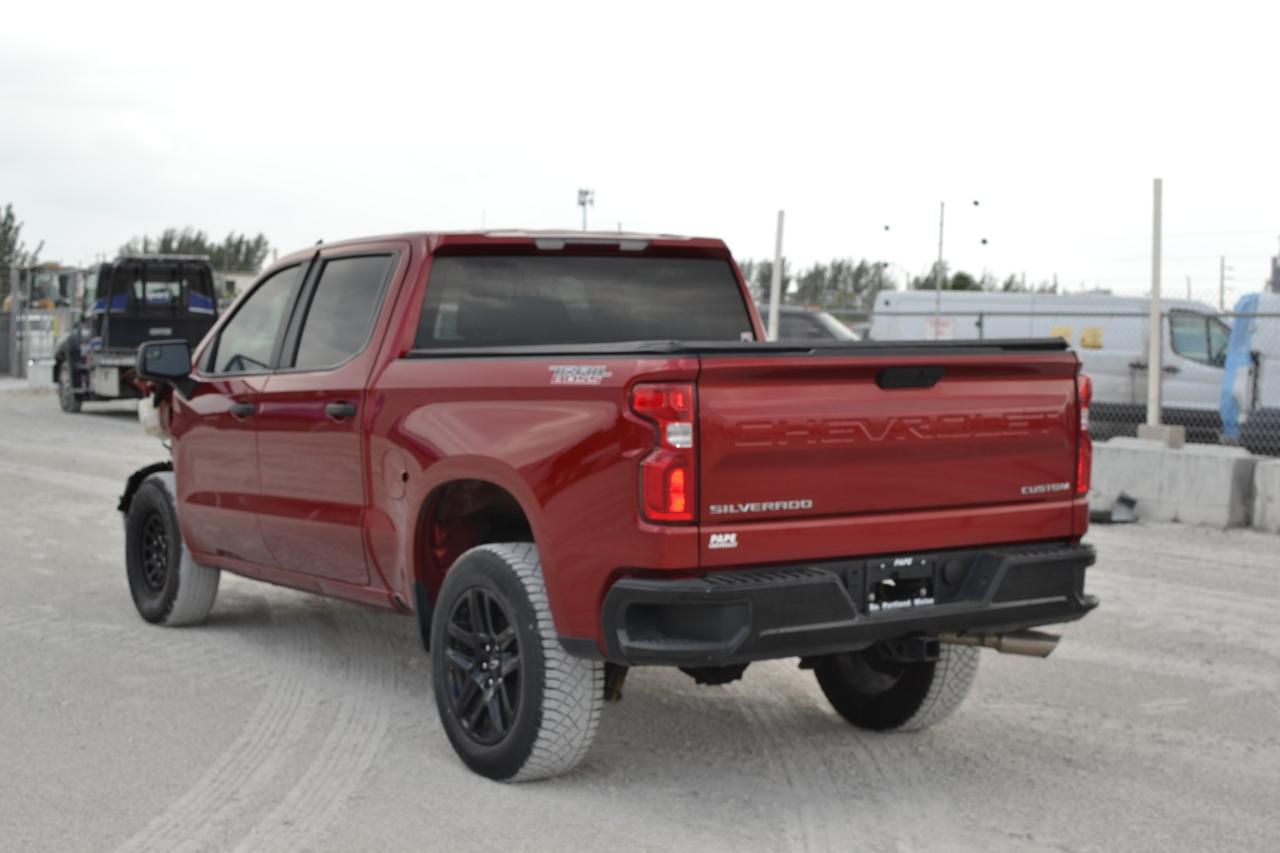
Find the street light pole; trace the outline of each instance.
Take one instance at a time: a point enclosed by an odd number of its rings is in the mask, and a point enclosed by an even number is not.
[[[1153,185],[1151,288],[1149,311],[1148,352],[1147,425],[1159,427],[1161,423],[1161,392],[1163,341],[1163,326],[1161,296],[1162,228],[1162,180],[1156,177]]]
[[[594,191],[591,189],[582,188],[578,190],[577,203],[582,209],[582,230],[586,232],[588,225],[588,218],[587,209],[594,204]]]
[[[774,262],[771,271],[769,306],[766,334],[769,341],[777,341],[779,333],[779,319],[782,283],[783,263],[783,246],[784,210],[779,210],[777,216],[777,225]]]

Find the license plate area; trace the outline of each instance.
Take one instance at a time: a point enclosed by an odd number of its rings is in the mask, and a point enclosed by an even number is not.
[[[936,575],[936,561],[930,558],[918,557],[899,557],[868,562],[866,574],[865,607],[868,614],[893,612],[920,607],[932,606],[935,602]]]

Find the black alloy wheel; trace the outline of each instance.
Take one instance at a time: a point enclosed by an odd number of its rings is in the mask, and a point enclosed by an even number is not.
[[[519,644],[511,615],[500,600],[486,588],[477,586],[466,590],[457,599],[449,615],[444,655],[446,667],[446,696],[449,709],[467,736],[478,744],[492,746],[505,738],[515,723],[519,709],[521,689],[521,664]]]
[[[170,557],[170,541],[164,520],[158,512],[152,512],[146,517],[141,534],[141,559],[142,579],[149,592],[158,593],[163,591],[168,577]]]

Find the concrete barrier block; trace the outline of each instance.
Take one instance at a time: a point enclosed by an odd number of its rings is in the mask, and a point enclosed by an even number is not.
[[[1139,439],[1128,437],[1117,437],[1094,445],[1092,488],[1090,495],[1091,507],[1109,507],[1122,490],[1137,500],[1136,510],[1139,519],[1150,521],[1172,521],[1175,517],[1175,507],[1163,499],[1160,490],[1162,464],[1168,448],[1162,441]]]
[[[1252,523],[1255,528],[1275,533],[1280,533],[1280,459],[1258,461],[1254,473],[1254,499],[1252,517]]]
[[[1108,505],[1122,490],[1138,500],[1137,513],[1141,520],[1172,521],[1225,527],[1248,525],[1252,509],[1256,458],[1240,448],[1205,445],[1188,445],[1181,448],[1169,448],[1160,442],[1128,438],[1117,438],[1095,445],[1092,504]]]
[[[1207,445],[1189,445],[1169,452],[1161,469],[1161,491],[1164,500],[1175,504],[1176,521],[1222,527],[1248,526],[1252,508],[1253,480],[1257,459],[1242,448]]]

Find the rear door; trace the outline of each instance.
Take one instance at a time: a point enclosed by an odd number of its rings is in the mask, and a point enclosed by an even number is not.
[[[366,389],[377,353],[375,329],[394,275],[402,275],[408,260],[408,244],[393,242],[322,251],[315,263],[287,334],[279,370],[267,382],[255,420],[258,433],[262,496],[260,521],[265,541],[280,568],[361,585],[369,583],[362,524],[366,505],[365,462]]]
[[[810,519],[1070,500],[1073,496],[1075,469],[1075,357],[1067,353],[1021,353],[992,355],[900,356],[869,355],[781,355],[777,357],[705,356],[698,384],[701,519],[704,524],[740,524],[787,519]]]

